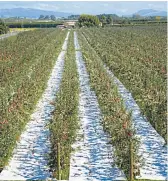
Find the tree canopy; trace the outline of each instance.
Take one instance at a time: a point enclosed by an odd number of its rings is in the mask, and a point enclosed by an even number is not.
[[[52,15],[48,16],[50,15],[43,16],[45,15],[40,15],[39,19],[42,20],[51,20],[56,21],[56,19],[55,15]]]
[[[6,27],[6,24],[4,23],[5,22],[0,19],[0,34],[4,34],[8,32],[9,29],[7,25]]]
[[[45,16],[44,15],[40,15],[39,19],[44,19]]]
[[[97,16],[90,15],[84,14],[82,16],[81,14],[78,20],[78,23],[79,27],[88,26],[86,27],[99,26],[100,22]]]
[[[113,23],[113,19],[117,19],[118,17],[118,16],[114,14],[115,15],[111,14],[101,14],[103,15],[98,15],[99,21],[104,25],[108,24],[112,24]]]
[[[51,15],[50,18],[51,20],[56,21],[56,17],[53,15]]]

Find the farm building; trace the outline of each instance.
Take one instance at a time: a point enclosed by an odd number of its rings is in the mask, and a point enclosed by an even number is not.
[[[63,29],[67,27],[66,26],[62,24],[63,25],[57,25],[57,28]]]
[[[65,21],[64,24],[66,27],[75,27],[75,25],[77,21],[78,20],[68,20],[70,21]]]

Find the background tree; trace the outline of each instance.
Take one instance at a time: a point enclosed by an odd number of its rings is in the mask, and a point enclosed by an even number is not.
[[[40,15],[39,19],[44,19],[44,15]]]
[[[108,25],[115,23],[119,23],[117,22],[122,20],[122,17],[120,17],[115,14],[99,14],[101,15],[97,15],[97,16],[102,24],[103,26]]]
[[[4,34],[8,32],[9,29],[8,26],[5,25],[4,20],[3,22],[0,18],[0,34]]]
[[[72,15],[68,16],[68,19],[73,20],[79,20],[77,19],[81,16],[79,15]]]
[[[44,18],[45,20],[49,20],[50,18],[49,14],[48,16],[47,14]]]
[[[133,19],[140,19],[142,17],[138,14],[133,14]]]
[[[106,24],[106,16],[103,15],[99,17],[99,19],[103,26]]]
[[[83,15],[80,16],[78,20],[78,23],[79,27],[87,26],[88,27],[97,26],[98,27],[100,23],[100,22],[97,16],[83,14]]]
[[[50,18],[51,20],[56,21],[56,17],[53,15],[51,15]]]
[[[110,15],[109,15],[106,20],[107,24],[112,24],[113,22],[112,16]]]

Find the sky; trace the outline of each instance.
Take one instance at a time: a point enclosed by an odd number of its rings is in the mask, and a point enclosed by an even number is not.
[[[55,11],[64,12],[66,12],[76,14],[88,13],[89,14],[101,14],[105,13],[121,15],[129,15],[143,9],[151,9],[163,11],[167,11],[167,2],[165,1],[70,1],[20,1],[0,1],[0,9],[8,9],[21,7],[26,8],[30,8]]]

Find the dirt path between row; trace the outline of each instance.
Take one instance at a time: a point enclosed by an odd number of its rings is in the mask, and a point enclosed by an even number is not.
[[[167,147],[164,140],[157,132],[152,126],[146,118],[147,117],[143,116],[139,107],[136,103],[131,94],[124,86],[114,75],[106,66],[105,68],[110,76],[114,79],[115,84],[117,85],[119,94],[120,94],[124,101],[127,111],[132,112],[132,118],[134,126],[136,130],[136,135],[140,140],[140,145],[139,154],[143,160],[142,165],[141,167],[140,165],[140,176],[135,177],[138,179],[164,180],[168,180],[167,175]]]
[[[74,33],[74,41],[76,52],[76,60],[79,76],[80,85],[79,106],[80,129],[78,133],[77,140],[72,146],[76,151],[72,154],[70,164],[70,181],[83,181],[87,180],[94,181],[100,181],[107,180],[105,181],[118,180],[125,180],[125,177],[121,170],[116,167],[112,167],[113,161],[112,157],[113,151],[112,145],[108,144],[109,138],[108,140],[108,135],[104,133],[103,128],[101,124],[101,114],[95,93],[90,89],[89,82],[89,76],[86,69],[84,62],[82,58],[82,54],[79,49],[80,49],[76,33]]]
[[[18,32],[11,32],[13,33],[9,33],[1,35],[0,36],[0,40],[2,40],[9,37],[14,36],[20,33]]]

